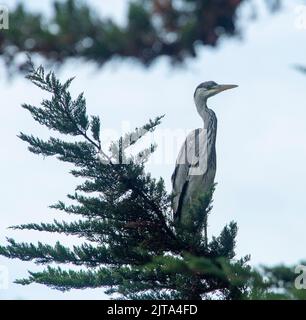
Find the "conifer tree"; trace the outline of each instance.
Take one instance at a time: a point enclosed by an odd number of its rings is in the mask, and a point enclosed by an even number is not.
[[[14,9],[10,10],[10,29],[0,31],[0,58],[11,73],[24,71],[24,64],[22,58],[22,53],[40,55],[47,62],[56,63],[61,66],[63,62],[72,58],[81,58],[86,61],[94,62],[98,68],[114,58],[129,58],[139,62],[144,66],[149,66],[160,56],[168,57],[172,63],[177,64],[184,62],[188,58],[195,58],[198,54],[198,47],[203,46],[217,47],[221,39],[234,37],[239,35],[243,32],[239,22],[241,15],[237,12],[247,3],[251,4],[250,9],[256,14],[256,5],[252,6],[253,0],[220,0],[216,1],[198,0],[181,0],[177,1],[167,0],[138,0],[128,1],[127,8],[124,18],[125,24],[119,24],[110,17],[101,17],[95,8],[86,1],[78,0],[53,0],[50,12],[47,18],[42,12],[29,10],[25,4],[19,2]],[[267,6],[273,13],[280,8],[281,0],[265,0]]]
[[[53,72],[45,73],[44,67],[35,68],[31,62],[27,77],[33,84],[52,95],[49,99],[43,100],[40,106],[24,104],[23,108],[30,112],[35,121],[55,132],[65,135],[67,139],[60,139],[52,136],[46,141],[30,134],[20,133],[19,138],[27,143],[31,152],[46,157],[56,156],[59,160],[73,164],[74,168],[70,173],[82,181],[73,193],[68,196],[69,204],[60,201],[51,207],[74,216],[76,221],[68,222],[55,220],[51,223],[31,223],[11,227],[20,230],[31,230],[77,236],[84,241],[82,245],[67,247],[58,242],[53,246],[42,243],[19,243],[10,237],[6,246],[0,246],[0,254],[9,258],[15,258],[25,261],[32,261],[47,267],[39,272],[30,272],[28,278],[16,280],[21,285],[38,283],[60,290],[95,288],[103,288],[107,294],[119,294],[122,299],[241,299],[247,295],[250,268],[246,264],[248,257],[236,260],[234,251],[237,226],[233,221],[224,228],[219,236],[208,239],[205,232],[207,217],[211,211],[213,190],[208,194],[200,195],[190,210],[195,222],[191,220],[190,227],[178,231],[173,223],[170,202],[172,197],[166,192],[163,179],[155,179],[145,171],[145,163],[157,146],[152,145],[135,155],[130,155],[128,149],[146,134],[155,130],[162,120],[162,116],[150,121],[139,129],[125,135],[112,143],[109,150],[102,150],[103,138],[100,133],[100,118],[96,116],[89,117],[86,108],[86,101],[82,93],[74,100],[69,91],[72,78],[62,84]],[[206,215],[205,223],[199,224],[196,217]],[[79,270],[65,268],[68,264],[83,267]],[[55,263],[64,267],[51,267]]]

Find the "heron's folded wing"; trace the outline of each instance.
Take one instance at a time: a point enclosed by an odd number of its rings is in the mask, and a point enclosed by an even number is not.
[[[203,175],[207,172],[208,166],[208,160],[207,131],[204,129],[198,129],[194,131],[194,135],[186,138],[191,140],[187,143],[188,147],[187,151],[188,161],[190,165],[189,167],[188,176],[198,176]]]
[[[196,129],[189,134],[186,139],[182,146],[178,155],[174,172],[171,178],[173,187],[173,196],[172,206],[175,214],[179,206],[180,198],[184,196],[182,193],[187,191],[188,186],[188,182],[191,176],[204,174],[207,169],[207,139],[206,130],[202,129]]]
[[[178,208],[181,195],[184,185],[188,180],[189,164],[187,161],[186,153],[188,148],[187,147],[188,142],[187,139],[186,139],[181,148],[178,155],[176,162],[175,169],[173,173],[171,178],[173,190],[172,209],[173,207],[174,215],[176,215]]]

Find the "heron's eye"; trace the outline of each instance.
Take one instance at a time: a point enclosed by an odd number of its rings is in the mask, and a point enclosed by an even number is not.
[[[217,84],[213,82],[209,83],[208,83],[206,87],[207,90],[213,89]]]

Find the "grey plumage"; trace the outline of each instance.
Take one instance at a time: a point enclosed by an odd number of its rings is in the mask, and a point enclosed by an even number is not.
[[[198,195],[207,193],[213,187],[216,170],[216,148],[215,148],[217,129],[217,119],[214,111],[207,107],[207,99],[212,96],[222,91],[237,87],[236,85],[219,85],[213,81],[209,81],[200,84],[196,89],[194,95],[194,99],[197,110],[204,123],[203,128],[196,129],[189,134],[181,148],[177,159],[175,169],[172,176],[173,196],[172,205],[175,222],[183,223],[188,220],[188,208],[192,202]]]

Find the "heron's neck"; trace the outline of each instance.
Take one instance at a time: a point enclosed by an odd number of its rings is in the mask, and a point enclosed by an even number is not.
[[[200,101],[195,101],[196,106],[199,114],[203,120],[204,124],[204,128],[208,128],[207,127],[209,120],[210,114],[210,110],[207,106],[207,99]]]

